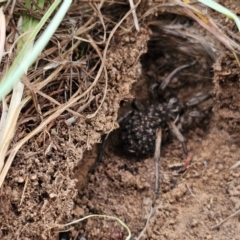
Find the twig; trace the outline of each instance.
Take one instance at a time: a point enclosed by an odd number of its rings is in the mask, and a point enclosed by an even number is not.
[[[233,217],[239,214],[240,214],[240,209],[238,210],[234,213],[232,214],[228,217],[223,220],[219,223],[209,228],[212,230],[215,229],[219,227],[228,220]]]
[[[139,235],[136,239],[136,240],[140,240],[141,238],[142,236],[143,238],[144,233],[145,233],[147,228],[149,224],[150,218],[152,217],[153,213],[153,207],[151,206],[150,212],[146,223],[143,229]]]
[[[232,170],[240,166],[240,161],[238,161],[233,165],[231,166],[230,170]]]
[[[186,188],[187,188],[191,195],[191,197],[192,195],[194,199],[201,205],[201,202],[200,202],[192,191],[190,187],[189,188],[188,184],[185,184]]]
[[[152,206],[154,206],[154,205],[159,193],[159,164],[161,153],[161,146],[162,134],[162,130],[161,128],[157,128],[156,133],[155,151],[154,154],[155,170],[155,187],[154,192],[155,190],[155,195]]]
[[[21,206],[24,199],[26,189],[28,181],[28,177],[27,175],[25,182],[22,194],[20,202],[19,207]]]

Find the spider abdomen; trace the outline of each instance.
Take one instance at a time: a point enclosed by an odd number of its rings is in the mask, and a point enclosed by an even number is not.
[[[168,136],[168,126],[167,121],[171,120],[175,120],[180,113],[182,108],[179,102],[178,104],[178,108],[169,105],[170,101],[168,102],[149,106],[145,111],[141,111],[133,110],[132,114],[120,124],[121,130],[121,138],[122,138],[125,150],[137,156],[144,155],[153,155],[155,147],[156,131],[157,128],[162,128],[164,136]]]

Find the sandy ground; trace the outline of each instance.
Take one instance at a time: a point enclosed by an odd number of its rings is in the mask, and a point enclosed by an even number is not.
[[[237,240],[240,235],[240,212],[222,224],[219,223],[240,209],[240,175],[239,168],[230,168],[239,161],[240,106],[239,86],[240,69],[233,55],[193,22],[190,26],[204,39],[217,46],[218,51],[215,55],[215,60],[209,60],[206,53],[200,54],[197,50],[197,65],[179,74],[174,80],[172,86],[173,91],[184,103],[201,90],[213,93],[212,99],[199,108],[207,113],[205,119],[198,121],[185,132],[188,150],[193,156],[190,164],[185,172],[177,175],[172,168],[173,164],[185,162],[181,145],[178,140],[172,139],[163,145],[160,163],[160,192],[153,209],[151,209],[154,197],[155,169],[152,157],[140,159],[119,150],[119,132],[115,131],[111,136],[101,162],[89,174],[89,170],[96,160],[101,146],[101,135],[117,127],[116,118],[128,108],[133,97],[139,99],[147,104],[146,86],[151,83],[162,81],[179,63],[175,50],[165,37],[158,36],[162,41],[153,46],[165,47],[165,55],[169,58],[153,58],[157,55],[153,47],[146,45],[149,38],[149,29],[145,28],[146,22],[139,33],[129,33],[117,36],[108,53],[107,69],[109,73],[109,85],[106,100],[96,117],[91,119],[80,118],[75,124],[68,126],[60,118],[49,131],[51,138],[44,143],[42,134],[35,138],[21,149],[16,158],[0,193],[1,209],[1,239],[59,239],[58,228],[53,228],[56,224],[63,223],[92,214],[103,214],[120,218],[131,230],[133,240],[137,238],[146,225],[146,230],[141,239],[176,239],[180,240],[195,239]],[[126,238],[127,233],[116,221],[91,218],[67,229],[72,239],[91,240],[106,239],[121,240]],[[194,60],[190,55],[181,55],[181,64]],[[99,83],[99,92],[104,89],[104,81]],[[45,154],[50,143],[54,145],[51,151]],[[83,113],[90,113],[91,107]],[[147,223],[151,210],[153,214]]]

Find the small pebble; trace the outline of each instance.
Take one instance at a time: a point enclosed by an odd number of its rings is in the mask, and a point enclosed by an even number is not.
[[[218,168],[219,170],[223,170],[224,168],[223,164],[218,164]]]
[[[169,221],[169,225],[175,225],[176,221],[172,219],[170,220]]]
[[[207,240],[211,240],[212,239],[212,235],[207,235],[206,238]]]
[[[193,228],[197,226],[198,226],[199,222],[198,220],[194,219],[193,219],[190,224],[191,224],[192,229]]]
[[[23,183],[24,182],[24,178],[22,177],[17,177],[16,180],[16,182],[21,183]]]

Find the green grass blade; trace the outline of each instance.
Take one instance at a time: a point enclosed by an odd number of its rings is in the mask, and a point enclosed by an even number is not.
[[[14,85],[21,77],[24,73],[24,70],[29,68],[34,61],[41,52],[48,42],[54,33],[64,17],[72,2],[72,0],[65,0],[46,29],[33,47],[31,54],[29,54],[27,58],[25,57],[23,62],[24,55],[32,44],[36,36],[56,8],[60,4],[61,0],[56,0],[51,6],[43,17],[39,23],[30,34],[29,40],[25,43],[21,51],[17,57],[14,61],[7,74],[5,75],[0,83],[0,100],[2,100],[4,96],[9,93]]]
[[[215,10],[221,13],[234,20],[240,32],[240,21],[239,17],[228,9],[216,2],[212,0],[198,0],[198,1]]]

